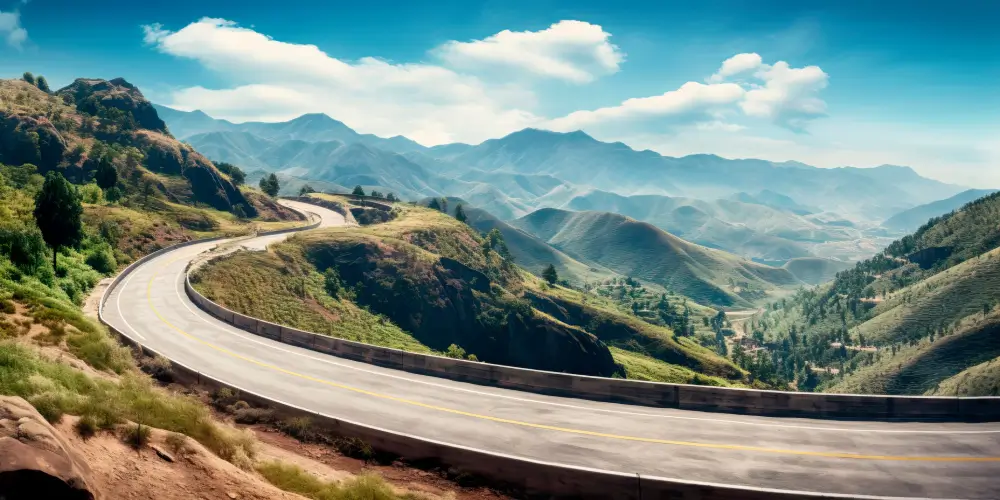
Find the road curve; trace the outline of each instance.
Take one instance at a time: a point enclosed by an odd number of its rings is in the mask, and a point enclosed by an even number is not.
[[[475,385],[397,371],[317,353],[256,336],[223,323],[197,308],[184,293],[184,270],[188,263],[221,243],[217,241],[178,248],[141,264],[109,293],[102,318],[134,340],[188,367],[269,398],[328,415],[447,443],[558,464],[740,486],[858,495],[935,498],[997,498],[1000,482],[1000,425],[993,423],[852,422],[731,415],[634,406],[546,396]],[[283,202],[294,208],[320,215],[323,226],[345,225],[344,217],[330,210],[295,202]],[[288,235],[271,235],[233,242],[257,250]]]

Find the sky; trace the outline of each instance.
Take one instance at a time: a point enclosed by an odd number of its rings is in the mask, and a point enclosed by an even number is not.
[[[165,2],[46,0],[0,0],[0,77],[16,77],[26,70],[46,76],[54,89],[79,77],[126,78],[155,103],[236,121],[282,121],[310,112],[323,112],[366,134],[404,135],[428,146],[452,142],[476,143],[528,127],[565,131],[581,129],[595,137],[673,156],[710,152],[724,157],[798,161],[821,167],[907,165],[928,177],[972,187],[1000,187],[1000,29],[1000,2],[960,0],[934,2],[911,0],[813,2],[785,1],[613,2],[580,0],[389,2],[370,3],[179,0]]]

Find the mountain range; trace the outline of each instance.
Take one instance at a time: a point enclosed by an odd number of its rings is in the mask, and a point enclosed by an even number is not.
[[[237,123],[215,119],[199,111],[184,112],[157,105],[157,110],[173,134],[210,158],[235,164],[249,171],[276,172],[297,186],[313,181],[329,187],[377,189],[407,199],[447,196],[459,197],[499,219],[510,222],[542,208],[614,212],[647,222],[686,240],[778,266],[794,258],[822,257],[848,261],[866,257],[891,240],[877,224],[904,210],[959,194],[964,188],[921,177],[909,167],[892,166],[822,169],[795,162],[778,163],[751,159],[730,160],[713,155],[694,155],[678,158],[633,149],[622,143],[601,142],[580,131],[565,133],[527,129],[476,145],[456,144],[427,147],[401,136],[386,138],[356,132],[343,123],[322,114],[309,114],[281,123]]]

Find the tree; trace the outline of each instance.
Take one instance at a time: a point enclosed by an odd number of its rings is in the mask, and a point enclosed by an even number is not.
[[[371,190],[370,196],[374,198],[382,198],[383,196],[381,192],[373,190],[372,192]]]
[[[448,212],[448,202],[447,198],[442,197],[440,201],[440,210],[445,213],[447,214]]]
[[[36,86],[41,90],[47,93],[51,92],[50,88],[44,76],[38,76],[36,80]]]
[[[238,203],[232,206],[232,213],[239,219],[244,220],[242,219],[247,219],[247,212],[243,203]]]
[[[262,177],[259,183],[259,187],[267,194],[272,197],[274,197],[278,194],[280,187],[279,181],[274,173],[269,174],[269,175]]]
[[[229,176],[235,186],[239,186],[245,184],[245,173],[240,168],[235,165],[224,162],[215,162],[216,167],[222,172]]]
[[[365,193],[361,185],[356,185],[352,191],[352,195],[357,196],[365,196]]]
[[[314,193],[315,189],[310,185],[306,184],[300,188],[299,195],[300,197],[310,193]]]
[[[109,155],[105,154],[100,158],[95,175],[95,180],[99,187],[106,192],[117,185],[118,181],[118,175],[117,171],[112,163]]]
[[[336,268],[331,266],[324,273],[324,283],[325,289],[330,296],[338,299],[342,290],[342,286],[340,278]]]
[[[386,200],[390,202],[396,202],[400,200],[391,192],[389,192],[386,196]]]
[[[433,198],[428,204],[428,208],[436,210],[441,210],[441,206],[438,199],[437,198]]]
[[[34,75],[30,72],[24,72],[23,75],[23,80],[28,83],[32,85],[36,85],[36,81]]]
[[[83,210],[78,194],[71,184],[58,172],[50,171],[46,177],[44,183],[35,200],[34,218],[44,240],[53,250],[53,269],[56,269],[57,253],[60,247],[77,245],[81,242],[83,235],[83,227],[81,217]]]
[[[147,204],[150,195],[154,194],[155,188],[152,181],[148,180],[143,181],[142,187],[143,203]]]
[[[555,284],[558,280],[558,274],[556,269],[553,264],[549,264],[543,271],[542,276],[550,285]]]
[[[462,204],[457,204],[455,208],[455,217],[459,222],[466,223],[467,221],[467,217],[463,208]]]

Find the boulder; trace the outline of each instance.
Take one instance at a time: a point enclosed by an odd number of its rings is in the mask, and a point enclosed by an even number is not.
[[[28,402],[21,398],[0,396],[0,493],[0,497],[9,500],[44,498],[75,500],[95,500],[101,498],[88,466],[69,444]]]

